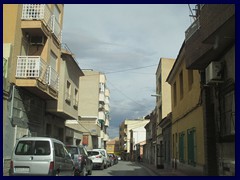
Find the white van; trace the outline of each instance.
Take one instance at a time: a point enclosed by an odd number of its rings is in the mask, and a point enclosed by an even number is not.
[[[41,137],[25,137],[19,139],[16,144],[13,151],[10,166],[9,175],[14,176],[25,175],[23,176],[29,175],[40,176],[38,175],[49,176],[54,176],[61,175],[65,176],[70,175],[72,176],[74,171],[74,165],[70,155],[66,149],[64,144],[60,141],[53,138]]]

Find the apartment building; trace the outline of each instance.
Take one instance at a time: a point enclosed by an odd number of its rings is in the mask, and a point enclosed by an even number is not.
[[[198,4],[195,9],[197,9],[195,17],[195,20],[185,33],[185,54],[186,68],[201,71],[201,80],[204,126],[204,138],[206,142],[205,151],[206,175],[235,175],[235,4]]]
[[[150,114],[145,117],[148,119],[150,119],[150,121],[149,123],[145,125],[146,133],[146,143],[144,153],[145,161],[150,164],[152,164],[156,166],[157,161],[156,160],[156,139],[157,135],[156,130],[157,130],[156,113],[156,107]]]
[[[204,175],[204,169],[205,165],[204,154],[205,154],[204,147],[204,132],[203,109],[201,101],[201,97],[200,76],[199,72],[195,70],[187,70],[185,62],[185,44],[183,43],[175,63],[166,81],[171,85],[172,107],[172,113],[171,122],[172,126],[171,133],[172,139],[171,143],[172,149],[172,164],[174,168],[182,170],[194,175]]]
[[[161,128],[160,123],[171,111],[171,87],[166,81],[166,79],[175,61],[175,59],[167,58],[160,58],[159,64],[156,73],[156,105],[157,131],[157,139],[156,152],[157,168],[164,168],[164,160],[163,156],[164,150],[164,142],[163,138],[162,127]]]
[[[137,128],[140,128],[145,126],[151,120],[143,118],[141,119],[127,119],[123,121],[119,128],[119,136],[120,146],[120,150],[122,154],[121,155],[124,160],[130,160],[131,158],[131,143],[133,144],[134,139],[131,139],[131,130],[133,134],[134,129],[137,130]],[[144,134],[144,135],[141,136],[145,136],[145,137],[144,141],[146,139],[146,130]],[[144,138],[140,137],[138,138],[142,139]],[[136,135],[138,134],[136,130]],[[136,138],[135,135],[134,137]],[[133,135],[132,136],[133,138]],[[133,149],[133,146],[132,147]]]
[[[110,92],[107,86],[107,81],[106,76],[102,73],[97,71],[91,70],[83,70],[84,76],[80,77],[80,86],[79,103],[78,114],[79,118],[78,119],[80,124],[91,133],[91,137],[88,138],[87,141],[91,139],[93,142],[85,142],[87,145],[92,144],[92,147],[87,148],[106,148],[106,142],[108,141],[109,137],[107,133],[107,129],[109,126],[110,115],[109,117],[110,107],[109,101],[110,99]]]
[[[74,59],[73,54],[66,51],[62,46],[62,34],[63,16],[64,4],[3,4],[3,52],[4,74],[4,97],[3,102],[4,106],[3,141],[3,149],[4,167],[9,165],[7,161],[10,159],[12,150],[17,138],[27,135],[34,136],[51,136],[65,142],[65,119],[76,119],[78,116],[78,105],[77,98],[79,90],[79,77],[83,75],[82,71]]]
[[[119,155],[119,138],[114,138],[116,139],[109,140],[106,144],[106,149],[107,153],[112,153],[116,155]]]

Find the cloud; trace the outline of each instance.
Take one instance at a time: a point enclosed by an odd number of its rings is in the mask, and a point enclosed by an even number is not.
[[[82,69],[92,69],[106,73],[107,79],[107,85],[110,90],[111,121],[108,130],[109,134],[115,133],[118,129],[119,124],[127,118],[136,118],[144,116],[150,113],[155,108],[155,98],[151,97],[151,94],[155,94],[156,85],[155,74],[160,57],[172,58],[176,58],[183,41],[185,31],[191,23],[189,20],[189,10],[187,4],[173,4],[169,5],[165,4],[98,4],[100,5],[84,4],[77,5],[66,4],[64,7],[64,17],[63,40],[69,47],[74,54]],[[157,65],[155,66],[132,70],[128,70],[134,68],[148,66],[151,65]]]

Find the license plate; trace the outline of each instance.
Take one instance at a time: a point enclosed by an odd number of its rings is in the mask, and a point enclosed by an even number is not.
[[[29,173],[29,167],[25,167],[27,168],[15,168],[15,172],[18,173]]]

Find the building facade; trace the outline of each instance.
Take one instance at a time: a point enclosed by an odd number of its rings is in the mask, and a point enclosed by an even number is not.
[[[80,87],[79,102],[80,102],[78,110],[78,114],[79,118],[78,119],[81,125],[91,133],[92,137],[91,136],[92,142],[86,142],[87,144],[92,143],[92,148],[106,148],[106,143],[109,139],[108,132],[107,134],[107,129],[109,125],[110,115],[109,116],[110,110],[110,92],[107,86],[107,81],[106,76],[102,73],[97,71],[91,70],[83,70],[84,75],[80,79]]]
[[[175,59],[165,58],[161,58],[156,72],[156,107],[157,127],[157,139],[156,152],[157,168],[164,168],[164,160],[163,156],[164,148],[163,150],[164,144],[162,130],[161,126],[159,125],[162,120],[171,112],[171,89],[170,85],[166,82],[166,79],[174,63]]]
[[[145,162],[152,164],[156,166],[157,165],[156,156],[156,139],[157,135],[156,130],[157,130],[156,117],[156,108],[147,116],[150,120],[150,122],[149,123],[145,125],[146,133],[146,143],[144,148],[144,154]]]
[[[3,4],[3,46],[4,80],[4,97],[3,101],[4,111],[3,136],[3,146],[4,170],[9,165],[9,161],[11,157],[11,153],[17,139],[23,136],[50,136],[65,142],[66,139],[65,119],[76,119],[78,116],[78,103],[76,99],[78,95],[79,83],[79,78],[83,73],[71,54],[62,47],[62,32],[64,4]],[[72,96],[69,99],[70,103],[66,100],[66,88]],[[71,87],[69,89],[67,81],[71,83]]]
[[[204,175],[204,169],[205,165],[204,154],[205,154],[204,147],[204,133],[203,124],[204,126],[203,117],[203,110],[201,98],[200,75],[198,71],[190,70],[186,70],[185,59],[185,47],[183,43],[175,63],[166,81],[171,85],[172,103],[172,133],[171,131],[172,141],[171,145],[172,147],[172,162],[174,168],[184,170],[190,173],[197,175]]]
[[[198,4],[196,7],[197,11],[195,16],[195,20],[192,24],[186,31],[185,41],[186,67],[189,69],[201,71],[201,82],[203,106],[204,128],[204,138],[206,141],[205,151],[206,175],[235,175],[235,4]]]
[[[127,119],[123,121],[119,128],[119,136],[120,148],[122,159],[126,160],[130,160],[131,158],[131,153],[130,155],[131,149],[131,130],[135,128],[144,127],[149,121],[149,119],[141,118],[143,119]],[[146,133],[145,136],[146,138]]]

